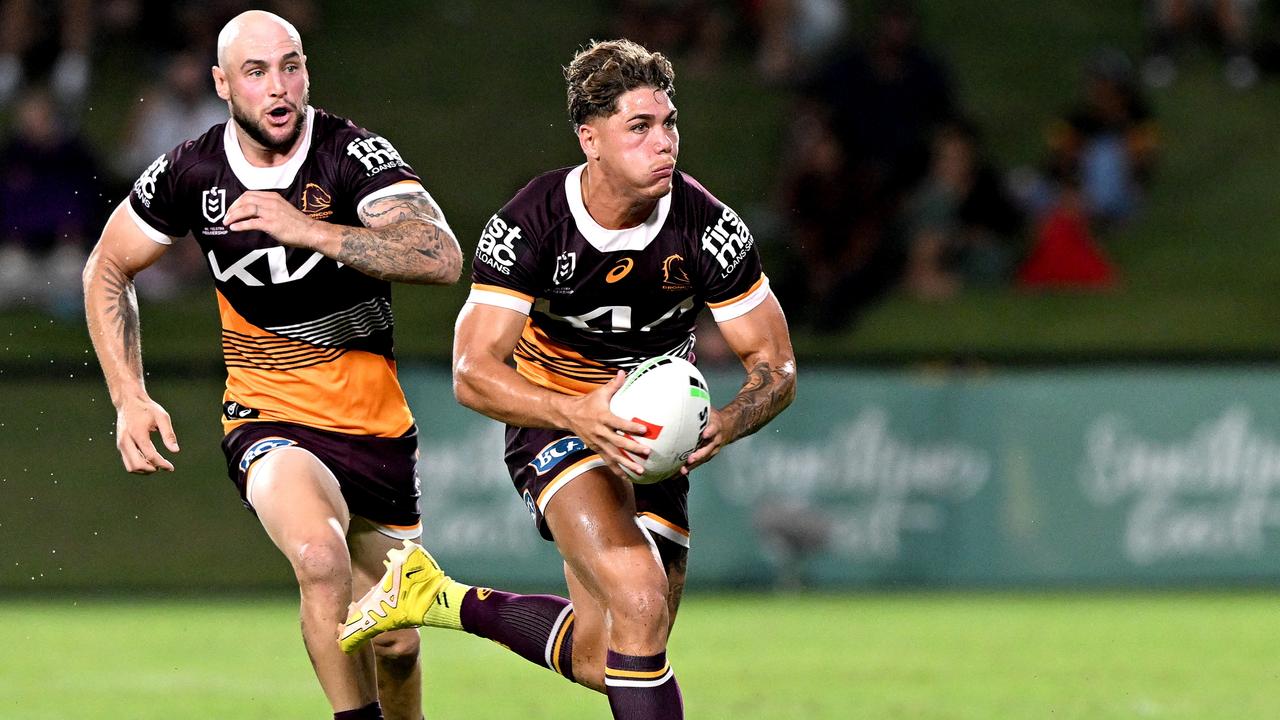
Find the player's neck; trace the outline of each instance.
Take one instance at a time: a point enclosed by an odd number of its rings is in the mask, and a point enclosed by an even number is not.
[[[589,163],[582,174],[580,184],[583,204],[590,215],[601,227],[610,230],[628,229],[642,224],[651,214],[658,201],[650,198],[638,197],[612,182],[605,173],[598,170],[593,174]]]

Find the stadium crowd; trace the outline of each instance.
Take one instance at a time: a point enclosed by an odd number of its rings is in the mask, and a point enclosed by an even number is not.
[[[790,102],[774,173],[776,193],[754,223],[761,240],[785,258],[774,278],[793,321],[820,332],[849,328],[866,308],[891,291],[941,303],[973,287],[1108,288],[1120,280],[1105,247],[1110,230],[1141,217],[1144,195],[1157,174],[1161,135],[1147,94],[1175,84],[1193,44],[1207,37],[1221,53],[1223,82],[1243,93],[1280,65],[1277,44],[1258,31],[1261,8],[1251,0],[1150,0],[1146,5],[1146,47],[1101,47],[1089,55],[1076,89],[1063,91],[1059,116],[1045,129],[1042,153],[1008,169],[997,165],[983,140],[991,131],[972,120],[953,67],[921,38],[920,25],[927,6],[905,0],[614,0],[598,33],[627,36],[683,59],[687,72],[702,76],[750,67],[765,92],[780,94]],[[65,317],[79,306],[78,270],[109,208],[150,160],[182,138],[196,135],[226,116],[208,78],[214,30],[253,3],[232,0],[192,3],[0,0],[0,310],[25,304]],[[94,54],[111,39],[137,49],[152,81],[131,91],[139,98],[117,136],[96,145],[87,139],[88,100],[98,75]],[[193,243],[185,243],[139,284],[144,297],[168,298],[205,272]],[[307,0],[275,0],[264,5],[294,19],[304,33],[321,25],[319,8]]]

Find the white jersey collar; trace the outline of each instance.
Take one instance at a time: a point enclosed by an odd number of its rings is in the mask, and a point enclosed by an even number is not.
[[[604,228],[593,219],[583,203],[581,188],[582,174],[586,167],[585,163],[571,170],[565,177],[565,190],[568,203],[578,229],[588,242],[600,252],[635,251],[644,249],[658,234],[668,217],[672,200],[672,191],[661,197],[648,218],[641,224],[631,228],[613,230]]]
[[[314,107],[307,105],[301,143],[294,154],[282,165],[267,167],[258,167],[251,165],[245,157],[236,135],[234,118],[228,120],[224,130],[224,150],[230,167],[237,178],[248,190],[264,190],[288,188],[293,182],[301,166],[308,156],[314,129]]]

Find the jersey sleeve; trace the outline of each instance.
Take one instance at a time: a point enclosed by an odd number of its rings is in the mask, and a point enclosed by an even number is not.
[[[348,122],[348,132],[343,133],[339,150],[342,177],[354,199],[357,213],[370,202],[387,196],[409,192],[425,192],[419,177],[390,142],[383,137]]]
[[[143,233],[155,242],[168,245],[173,239],[185,236],[189,230],[189,222],[183,216],[176,165],[181,158],[183,146],[179,147],[159,157],[146,168],[134,183],[126,203],[128,213]]]
[[[702,280],[707,304],[716,322],[723,322],[744,315],[764,301],[769,295],[769,284],[752,234],[740,217],[727,206],[716,204],[709,206],[699,238]]]
[[[539,292],[535,281],[538,264],[538,239],[535,227],[517,211],[519,195],[490,219],[483,230],[474,255],[471,293],[466,301],[508,308],[528,315]]]

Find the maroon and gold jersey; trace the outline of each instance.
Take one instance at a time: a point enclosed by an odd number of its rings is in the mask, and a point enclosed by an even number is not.
[[[506,307],[529,316],[514,354],[519,374],[538,385],[570,394],[582,394],[655,355],[690,355],[694,342],[693,329],[700,307],[707,305],[718,323],[747,313],[768,297],[769,288],[752,235],[739,217],[684,172],[674,172],[672,192],[661,198],[646,221],[633,229],[609,230],[596,223],[582,202],[581,177],[585,166],[557,170],[535,178],[489,221],[478,244],[473,265],[473,283],[468,302]]]
[[[358,209],[374,200],[397,193],[424,192],[418,178],[388,141],[339,117],[308,106],[300,148],[283,166],[255,167],[246,160],[231,122],[221,124],[155,160],[135,183],[126,206],[135,223],[153,240],[166,245],[190,232],[198,243],[214,278],[222,326],[223,354],[228,373],[224,405],[224,431],[250,421],[286,421],[344,433],[395,437],[407,432],[414,422],[396,377],[392,337],[393,324],[390,283],[370,277],[312,250],[282,246],[263,231],[230,231],[223,222],[227,208],[246,190],[276,191],[310,217],[339,225],[359,226]]]

